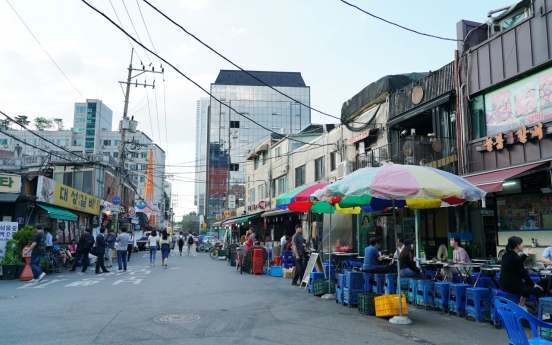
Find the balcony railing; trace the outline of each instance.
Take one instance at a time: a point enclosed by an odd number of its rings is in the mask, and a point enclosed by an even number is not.
[[[377,167],[388,161],[399,164],[428,166],[444,170],[448,172],[458,174],[457,161],[457,138],[439,138],[424,136],[408,136],[398,141],[382,146],[370,149],[364,154],[357,155],[353,170],[369,167]]]

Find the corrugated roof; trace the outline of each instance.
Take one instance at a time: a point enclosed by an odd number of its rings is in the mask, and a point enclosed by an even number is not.
[[[290,87],[307,87],[302,77],[300,72],[284,72],[262,71],[246,71],[250,74],[261,80],[265,83],[271,86]],[[219,74],[214,84],[217,85],[235,85],[258,86],[267,86],[246,73],[239,70],[220,70]]]

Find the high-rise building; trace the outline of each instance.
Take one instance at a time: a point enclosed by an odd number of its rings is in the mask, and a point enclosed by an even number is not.
[[[232,70],[221,70],[215,82],[211,84],[211,94],[222,102],[210,98],[209,116],[210,130],[207,134],[209,151],[207,162],[208,166],[205,173],[207,199],[205,200],[207,220],[212,222],[217,214],[223,214],[227,210],[234,216],[236,208],[245,206],[245,173],[246,155],[272,132],[282,134],[297,133],[311,122],[310,103],[310,87],[306,85],[300,73],[292,72],[249,71],[249,73],[284,94],[294,99],[290,99],[260,82],[245,72]],[[297,100],[307,106],[296,103]]]
[[[109,156],[113,158],[112,162],[116,164],[118,158],[121,133],[112,130],[112,111],[100,100],[87,98],[86,102],[75,103],[73,123],[73,128],[53,131],[47,130],[38,132],[46,141],[25,130],[17,130],[18,125],[13,125],[12,128],[5,129],[9,134],[23,140],[27,143],[40,148],[40,150],[29,145],[25,145],[6,135],[0,133],[0,149],[10,151],[16,151],[16,148],[21,148],[21,155],[36,156],[46,155],[45,151],[56,151],[58,156],[66,157],[70,161],[75,159],[75,157],[50,143],[51,142],[79,155],[90,154]],[[125,145],[126,151],[125,167],[129,172],[125,182],[132,182],[140,196],[145,197],[145,187],[150,148],[153,154],[153,178],[154,194],[150,212],[159,219],[164,215],[165,208],[164,177],[166,152],[159,146],[144,132],[137,131],[133,133],[127,133],[126,141],[134,141]],[[85,175],[76,173],[67,174],[67,169],[57,166],[53,175],[54,180],[88,193],[102,199],[107,198],[102,188],[103,181],[98,181],[97,188],[93,191],[86,190],[87,186]],[[139,205],[143,203],[136,194],[135,204]],[[113,191],[113,186],[108,185],[109,189]],[[69,171],[79,170],[75,168]]]
[[[197,100],[196,113],[196,132],[195,155],[195,174],[194,197],[194,205],[197,206],[197,215],[205,215],[205,197],[206,185],[205,181],[207,161],[206,159],[207,155],[207,117],[209,109],[209,101],[211,100],[207,97]]]

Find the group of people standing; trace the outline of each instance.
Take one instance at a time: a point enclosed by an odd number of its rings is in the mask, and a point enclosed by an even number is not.
[[[156,253],[158,248],[162,249],[161,250],[162,258],[162,266],[168,267],[168,258],[171,248],[172,239],[166,230],[162,230],[159,235],[156,230],[152,230],[147,240],[146,247],[149,248],[150,258],[150,266],[153,267],[156,259]],[[188,244],[188,256],[192,255],[191,254],[191,248],[194,243],[194,241],[191,231],[185,239],[183,232],[180,233],[177,239],[179,250],[180,256],[182,256],[183,247],[185,242]]]

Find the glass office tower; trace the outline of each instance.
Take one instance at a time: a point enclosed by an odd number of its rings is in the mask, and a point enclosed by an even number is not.
[[[195,170],[194,197],[194,205],[197,206],[197,215],[205,215],[205,197],[206,185],[205,181],[207,162],[207,117],[210,99],[209,97],[198,99],[196,109],[196,127]]]
[[[247,72],[295,100],[289,99],[242,71],[221,70],[215,82],[211,86],[211,94],[222,102],[210,98],[210,130],[208,134],[209,147],[207,177],[206,213],[209,221],[213,221],[217,213],[222,215],[227,209],[233,216],[237,208],[245,206],[245,173],[246,155],[272,132],[283,134],[297,133],[311,122],[310,108],[297,103],[296,100],[310,107],[310,87],[306,85],[300,73],[296,72],[277,72],[249,71]],[[258,201],[268,196],[257,196]],[[229,109],[226,105],[231,106],[234,110]]]

